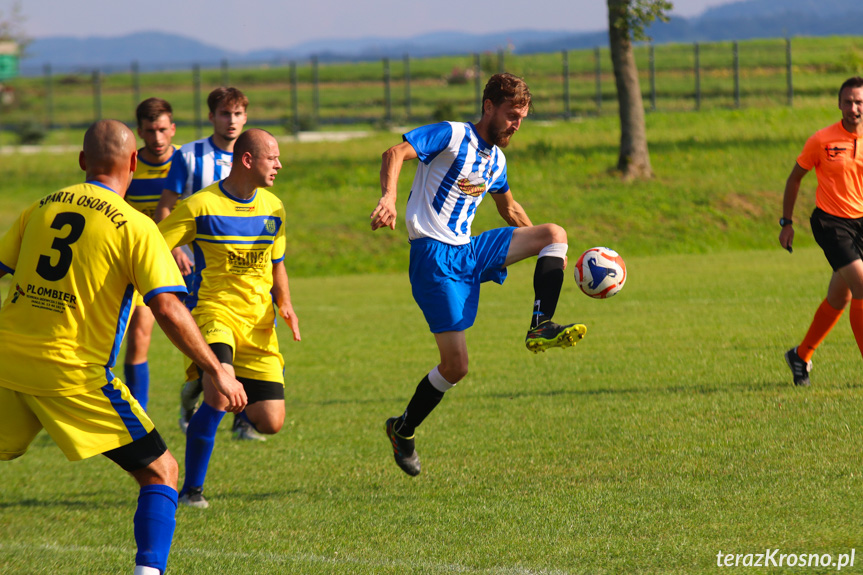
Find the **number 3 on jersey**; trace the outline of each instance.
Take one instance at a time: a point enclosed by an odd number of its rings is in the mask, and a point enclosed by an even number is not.
[[[56,281],[61,279],[67,274],[72,262],[73,253],[70,246],[80,238],[83,232],[86,221],[85,217],[81,214],[73,212],[64,212],[56,215],[50,228],[61,231],[69,225],[69,232],[65,237],[57,236],[50,247],[61,255],[55,266],[51,264],[52,255],[40,255],[36,269],[37,273],[47,281]]]

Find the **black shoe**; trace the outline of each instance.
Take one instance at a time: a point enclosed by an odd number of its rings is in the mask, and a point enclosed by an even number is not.
[[[788,350],[785,354],[785,358],[788,365],[792,372],[794,384],[797,386],[809,386],[810,384],[809,373],[812,367],[812,361],[806,362],[800,358],[797,352],[797,347]]]
[[[419,474],[421,470],[419,457],[415,449],[414,437],[405,438],[399,435],[394,429],[394,424],[400,418],[396,417],[391,417],[386,422],[386,433],[390,440],[393,447],[395,460],[398,466],[406,473],[411,476],[415,476]]]

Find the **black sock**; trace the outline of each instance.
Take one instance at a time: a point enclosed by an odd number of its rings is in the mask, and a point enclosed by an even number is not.
[[[551,319],[555,312],[564,278],[564,258],[552,256],[544,256],[537,259],[534,277],[535,300],[531,328],[535,327],[547,320]]]
[[[415,430],[422,422],[435,408],[439,404],[443,397],[444,393],[435,388],[429,381],[428,374],[419,383],[413,396],[409,402],[406,410],[400,419],[394,426],[395,431],[403,437],[409,438],[414,435]]]

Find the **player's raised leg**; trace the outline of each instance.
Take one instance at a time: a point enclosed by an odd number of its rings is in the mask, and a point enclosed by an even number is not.
[[[586,334],[586,327],[581,324],[560,325],[552,321],[556,308],[563,283],[566,264],[566,255],[568,248],[566,232],[563,228],[555,224],[545,224],[536,226],[517,228],[514,232],[505,264],[506,266],[538,254],[534,276],[534,288],[535,294],[532,319],[525,341],[526,347],[536,353],[554,347],[572,347]]]

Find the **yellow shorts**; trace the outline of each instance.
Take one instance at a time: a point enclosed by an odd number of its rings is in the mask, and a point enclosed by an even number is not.
[[[0,387],[0,460],[10,460],[22,456],[40,430],[44,428],[70,461],[81,460],[128,444],[147,435],[154,429],[154,424],[123,382],[115,378],[112,383],[86,393],[70,396],[34,396]]]
[[[211,316],[195,317],[206,344],[222,343],[230,346],[233,350],[233,366],[237,377],[241,377],[284,384],[284,360],[279,351],[278,340],[274,327],[259,329],[239,325],[225,318],[215,318]],[[197,366],[187,359],[186,368],[187,382],[200,378],[200,372]]]

